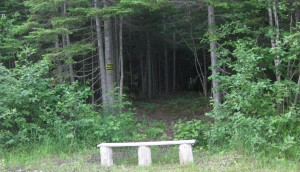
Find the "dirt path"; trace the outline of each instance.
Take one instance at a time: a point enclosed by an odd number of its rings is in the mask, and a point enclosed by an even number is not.
[[[183,93],[181,94],[175,95],[167,97],[155,99],[151,101],[143,102],[135,102],[134,104],[136,108],[136,116],[139,121],[146,120],[150,123],[161,121],[165,123],[165,131],[169,139],[173,138],[173,127],[175,123],[179,120],[188,120],[199,119],[204,121],[209,120],[204,114],[210,110],[207,99],[199,97],[199,95],[191,93]]]

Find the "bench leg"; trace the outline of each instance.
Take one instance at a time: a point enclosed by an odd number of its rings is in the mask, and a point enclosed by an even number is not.
[[[101,166],[112,166],[113,164],[113,157],[112,148],[110,147],[100,147],[100,154],[101,162]]]
[[[190,144],[181,144],[179,147],[179,151],[180,165],[184,165],[190,163],[194,162],[193,161],[192,145]]]
[[[150,147],[146,146],[140,146],[138,149],[138,165],[141,166],[150,166],[152,164],[151,151]]]

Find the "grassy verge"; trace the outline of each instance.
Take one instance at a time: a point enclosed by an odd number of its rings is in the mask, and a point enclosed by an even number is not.
[[[180,166],[178,156],[178,146],[162,147],[152,147],[152,157],[153,165],[149,167],[137,167],[137,148],[123,148],[113,149],[114,153],[114,166],[110,168],[104,168],[100,166],[100,161],[99,150],[94,146],[83,145],[81,146],[70,145],[61,141],[54,142],[50,141],[41,145],[23,145],[23,147],[14,148],[12,151],[0,152],[0,172],[11,171],[84,171],[112,171],[121,172],[126,171],[130,172],[139,171],[176,171],[183,172],[204,171],[276,171],[280,172],[291,171],[300,172],[300,164],[299,160],[295,160],[274,158],[283,156],[277,156],[275,151],[272,155],[251,154],[244,150],[236,148],[235,150],[229,149],[222,143],[214,148],[208,150],[198,147],[193,148],[194,156],[194,163],[186,166]],[[173,125],[180,119],[188,120],[191,119],[201,119],[203,122],[207,120],[203,114],[207,109],[206,100],[198,98],[192,95],[187,95],[187,97],[183,96],[178,96],[167,100],[158,100],[156,102],[140,104],[138,109],[139,113],[136,115],[140,123],[136,126],[143,141],[152,140],[173,140]],[[186,127],[186,133],[190,136],[187,138],[194,138],[191,134],[194,128]],[[186,134],[183,129],[183,135]]]
[[[265,157],[257,157],[253,155],[242,155],[236,152],[231,151],[214,153],[208,150],[200,150],[196,148],[194,150],[194,163],[186,166],[180,166],[178,158],[178,150],[177,146],[163,147],[152,147],[152,153],[153,165],[149,167],[137,167],[137,148],[124,148],[114,149],[114,166],[110,168],[104,168],[100,166],[99,150],[95,148],[82,150],[75,152],[65,152],[53,151],[52,148],[41,146],[32,150],[22,151],[7,152],[2,155],[0,163],[0,171],[32,171],[36,170],[41,171],[118,171],[178,171],[256,171],[276,171],[280,172],[289,171],[300,171],[299,161],[291,161],[284,159],[276,159]]]

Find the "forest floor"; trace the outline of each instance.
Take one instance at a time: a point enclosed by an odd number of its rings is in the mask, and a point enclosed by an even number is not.
[[[166,138],[172,140],[173,138],[174,124],[180,120],[184,120],[182,121],[188,120],[199,119],[202,121],[206,121],[211,120],[205,116],[205,113],[209,112],[210,108],[209,103],[209,99],[202,97],[198,94],[193,92],[184,92],[182,93],[170,96],[162,96],[151,101],[141,102],[134,102],[134,107],[136,107],[136,117],[140,123],[141,122],[147,121],[149,127],[155,128],[156,126],[164,128],[164,133],[168,137]]]
[[[153,166],[143,168],[137,166],[137,157],[136,148],[118,148],[114,149],[114,162],[115,166],[111,168],[104,168],[100,166],[100,162],[99,149],[95,148],[81,150],[77,152],[61,152],[54,155],[50,153],[42,147],[29,152],[20,152],[12,155],[6,159],[0,161],[0,171],[56,171],[90,171],[121,172],[126,171],[130,172],[141,171],[162,171],[169,172],[178,171],[182,172],[203,171],[276,171],[280,172],[289,171],[296,171],[300,172],[300,166],[296,163],[281,159],[266,159],[255,157],[255,155],[243,155],[237,151],[230,150],[226,151],[222,149],[218,150],[205,150],[205,148],[197,147],[193,149],[194,157],[194,163],[186,166],[180,166],[178,156],[178,146],[165,146],[161,147],[155,147],[151,148],[152,152]],[[203,115],[210,110],[208,100],[194,93],[183,93],[177,95],[158,98],[150,102],[135,101],[133,104],[136,109],[136,116],[138,120],[142,125],[146,131],[149,140],[172,140],[174,136],[174,124],[180,120],[186,120],[199,119],[203,122],[212,120]]]

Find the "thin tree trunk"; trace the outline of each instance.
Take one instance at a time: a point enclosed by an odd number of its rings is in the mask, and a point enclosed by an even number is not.
[[[68,64],[70,75],[70,79],[72,84],[75,80],[74,75],[73,64],[71,63]],[[67,45],[68,47],[71,43],[70,44],[70,39],[69,34],[66,34]],[[73,61],[71,56],[70,58],[69,56],[70,61],[72,62]]]
[[[218,74],[218,70],[217,66],[218,62],[218,58],[216,52],[217,44],[215,40],[214,41],[216,32],[215,29],[215,16],[214,7],[213,5],[209,5],[208,8],[208,17],[209,31],[210,45],[211,61],[212,71],[212,75],[214,76]],[[221,102],[221,94],[219,90],[215,90],[218,89],[219,89],[219,83],[216,79],[212,79],[212,89],[216,89],[214,90],[213,91],[213,98],[215,103],[215,107],[218,109],[219,109]]]
[[[96,103],[95,102],[95,92],[94,88],[95,84],[94,81],[95,83],[94,78],[94,71],[93,73],[94,69],[94,50],[90,53],[92,53],[92,58],[91,56],[92,62],[92,94],[93,92],[92,97],[92,104]],[[94,40],[94,32],[93,28],[94,28],[93,20],[91,20],[91,28],[92,40]],[[84,75],[85,76],[85,70],[83,73]],[[85,77],[84,76],[83,78],[85,81]]]
[[[71,63],[68,64],[69,70],[69,75],[71,83],[73,83],[75,81],[74,76],[73,66],[72,63]],[[66,19],[67,15],[67,5],[65,1],[63,4],[63,15]],[[70,38],[69,34],[65,34],[64,37],[65,35],[66,46],[69,46],[71,44],[70,39]],[[70,60],[72,62],[72,57],[68,57]]]
[[[204,82],[205,78],[203,70],[201,65],[199,61],[198,54],[197,50],[195,48],[193,55],[194,53],[195,65],[196,71],[200,81],[202,88],[203,92],[205,92],[205,86]]]
[[[299,98],[300,84],[300,68],[299,71],[298,84],[297,82],[298,86],[298,90],[297,90],[294,102],[294,106],[296,106]],[[300,7],[298,4],[296,7],[295,17],[296,25],[300,20]]]
[[[168,86],[169,88],[168,83],[169,83],[168,78],[168,54],[166,44],[164,50],[165,64],[165,93],[167,96],[168,93],[168,88],[169,90]]]
[[[176,90],[176,34],[177,33],[173,32],[173,94]]]
[[[280,35],[279,34],[279,21],[277,12],[276,1],[274,0],[272,0],[272,3],[270,3],[268,9],[269,23],[270,27],[274,27],[274,22],[275,24],[276,31],[275,40],[273,39],[275,38],[271,38],[271,44],[272,48],[276,48],[277,47],[277,43],[279,40]],[[281,75],[279,70],[280,62],[280,56],[277,55],[274,60],[275,68],[276,81],[280,82],[281,80]],[[281,103],[278,103],[276,104],[277,110],[279,112],[282,106]],[[273,14],[274,16],[274,21],[273,18]]]
[[[269,23],[270,27],[273,27],[274,26],[273,22],[273,18],[272,9],[271,7],[268,7],[268,11]],[[271,44],[272,48],[276,46],[275,42],[272,36],[271,39]]]
[[[116,67],[115,72],[115,77],[116,85],[120,86],[120,78],[121,74],[120,76],[121,71],[120,66],[120,62],[121,62],[119,58],[120,58],[120,54],[119,49],[120,49],[119,44],[120,46],[119,38],[120,34],[118,28],[118,18],[116,17],[114,17],[114,25],[113,25],[114,30],[113,39],[114,37],[113,44],[114,46],[113,47],[114,59],[115,69]]]
[[[121,15],[120,19],[119,28],[120,26],[119,35],[119,45],[120,51],[119,49],[120,58],[119,56],[120,62],[120,83],[119,96],[121,99],[122,102],[123,88],[124,73],[123,60],[123,18]]]
[[[279,22],[277,10],[276,4],[276,0],[273,0],[273,7],[274,19],[276,30],[276,40],[275,45],[277,48],[277,42],[278,42],[280,38],[279,27]],[[275,62],[276,72],[276,79],[279,83],[281,80],[281,75],[279,70],[280,62],[280,56],[276,56]]]
[[[299,94],[300,90],[300,69],[299,67],[299,71],[298,84],[297,82],[298,86],[298,90],[295,97],[294,102],[294,106],[298,105],[297,104],[298,98],[299,100],[299,96],[300,92]],[[296,23],[298,23],[300,19],[300,6],[299,5],[296,7],[295,18]]]
[[[130,88],[133,89],[133,76],[132,65],[132,61],[130,55],[129,57],[129,61],[130,65],[129,63],[130,77]]]
[[[296,25],[300,20],[300,6],[298,5],[297,4],[295,13],[295,17]]]
[[[161,56],[159,56],[158,63],[158,87],[159,90],[158,93],[159,96],[162,91],[162,87],[163,83],[162,85],[163,81],[162,83],[161,70]]]
[[[63,82],[63,70],[61,62],[59,58],[60,57],[57,57],[54,59],[57,65],[58,75],[59,81],[61,85]],[[55,47],[56,51],[58,50],[59,46],[59,39],[57,35],[55,42]]]
[[[300,92],[299,94],[300,90],[300,75],[299,73],[298,81],[297,85],[298,83],[298,89],[295,96],[294,102],[294,106],[298,105],[297,104],[298,98],[299,100],[299,96]]]
[[[274,13],[275,24],[276,30],[276,41],[273,39],[275,38],[271,38],[271,44],[272,48],[276,48],[276,42],[277,41],[279,40],[279,23],[277,14],[276,5],[274,1],[273,3],[269,5],[268,9],[269,23],[270,27],[274,27],[273,15]],[[280,57],[278,56],[276,56],[274,60],[275,67],[276,69],[275,73],[276,77],[276,80],[279,81],[281,80],[281,75],[280,77],[279,69]],[[273,11],[272,9],[273,7]]]
[[[130,78],[130,87],[132,91],[133,89],[133,75],[132,64],[132,60],[131,53],[126,47],[126,51],[129,59],[129,64]],[[133,41],[132,40],[132,34],[131,27],[129,27],[129,42]],[[129,22],[130,24],[130,19]]]
[[[108,97],[109,107],[113,107],[112,106],[115,101],[113,93],[114,91],[114,69],[111,69],[111,67],[113,68],[114,67],[113,62],[113,48],[112,29],[112,25],[111,18],[109,18],[104,20],[104,31],[105,49],[105,61],[107,70],[106,71],[106,86],[108,94]],[[104,7],[108,7],[109,5],[109,0],[104,0]]]
[[[144,62],[143,57],[141,51],[140,52],[140,63],[141,75],[142,89],[142,94],[143,96],[146,94],[146,90],[145,86],[146,88],[145,84],[146,86],[145,81],[145,76],[144,72],[145,74],[144,70],[145,72],[144,67]]]
[[[94,84],[95,86],[94,81],[94,71],[93,73],[94,69],[94,58],[93,53],[91,58],[92,62],[92,79],[91,83],[92,87],[92,94],[93,92],[92,97],[92,104],[96,103],[95,102],[95,97]]]
[[[105,62],[104,57],[103,46],[103,42],[101,26],[100,20],[98,16],[95,16],[96,24],[97,41],[98,57],[99,58],[98,61],[100,69],[101,85],[102,99],[102,103],[107,104],[108,104],[107,96],[106,79]],[[97,0],[94,0],[94,7],[97,8]]]
[[[151,64],[151,56],[150,47],[151,49],[150,44],[150,40],[149,31],[147,31],[147,50],[146,54],[147,60],[147,70],[148,86],[148,99],[151,99],[152,97],[152,76],[151,67],[152,69]]]
[[[206,59],[207,61],[206,56],[205,50],[203,47],[203,58],[204,58],[203,62],[204,66],[203,65],[204,71],[204,76],[203,80],[204,86],[203,90],[204,92],[204,96],[207,97],[208,96],[208,92],[207,83],[208,85],[207,77],[208,79],[207,74],[207,66],[206,62],[207,64]]]
[[[155,73],[156,75],[155,70],[155,59],[154,57],[151,61],[151,73],[152,79],[151,77],[152,89],[152,95],[154,96],[156,93],[156,85],[155,80],[156,82],[155,77]]]
[[[165,93],[167,96],[169,87],[168,85],[169,83],[168,78],[169,80],[168,75],[168,51],[166,43],[166,40],[164,43],[164,51],[165,67],[165,71],[164,69],[165,73]],[[164,33],[166,33],[166,28],[165,19],[164,22],[164,26],[163,24]]]

